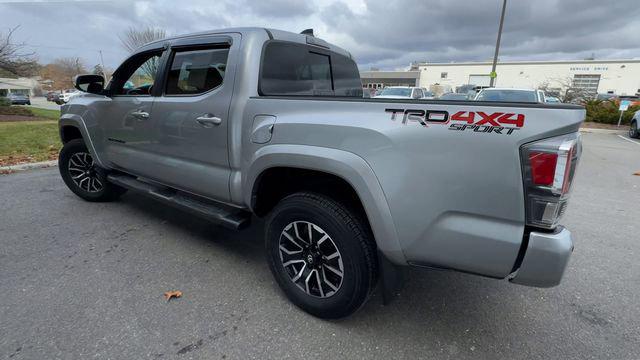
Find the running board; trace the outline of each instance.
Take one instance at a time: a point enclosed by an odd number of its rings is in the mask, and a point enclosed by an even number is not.
[[[112,173],[107,176],[108,181],[114,184],[148,196],[166,204],[173,206],[191,213],[234,230],[239,230],[248,226],[250,222],[251,216],[249,212],[226,205],[198,199],[195,197],[165,186],[158,185],[139,180],[135,177],[123,174],[116,174]]]

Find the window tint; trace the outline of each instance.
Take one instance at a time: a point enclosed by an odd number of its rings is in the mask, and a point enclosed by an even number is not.
[[[363,97],[361,78],[356,63],[351,59],[345,56],[337,54],[333,54],[331,58],[332,60],[332,72],[334,80],[334,96],[344,96]]]
[[[261,69],[260,92],[264,95],[353,96],[362,97],[362,87],[358,71],[354,62],[350,59],[338,54],[304,45],[282,42],[271,42],[265,47]]]
[[[128,60],[120,66],[120,68],[114,73],[112,90],[114,95],[145,95],[149,96],[152,88],[155,82],[160,62],[162,51],[139,54]]]
[[[532,91],[518,90],[483,90],[478,96],[476,100],[481,101],[493,101],[516,102],[537,102],[536,92]]]
[[[200,94],[220,86],[223,82],[226,69],[227,60],[229,49],[215,49],[197,50],[176,52],[173,59],[169,72],[167,80],[166,95],[185,95]]]

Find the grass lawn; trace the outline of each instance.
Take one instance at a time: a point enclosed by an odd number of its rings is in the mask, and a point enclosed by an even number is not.
[[[58,125],[57,121],[20,121],[18,122],[0,122],[0,166],[5,166],[18,163],[43,161],[56,159],[61,146],[58,129]]]
[[[31,107],[32,108],[28,108],[31,110],[35,117],[44,118],[55,120],[58,120],[60,116],[60,110],[43,109],[39,108]]]

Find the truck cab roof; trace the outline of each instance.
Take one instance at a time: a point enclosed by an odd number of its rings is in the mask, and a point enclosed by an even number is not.
[[[258,35],[267,36],[269,40],[278,40],[321,47],[348,57],[353,58],[347,50],[327,42],[315,36],[274,29],[257,27],[240,27],[236,28],[229,28],[214,30],[210,30],[170,37],[145,44],[134,52],[144,51],[148,48],[157,46],[159,44],[185,38],[205,36],[234,33],[238,33],[244,36]]]

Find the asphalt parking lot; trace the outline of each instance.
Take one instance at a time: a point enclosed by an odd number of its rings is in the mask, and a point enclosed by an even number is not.
[[[550,289],[527,288],[499,281],[450,272],[412,270],[399,297],[390,305],[382,307],[379,293],[362,310],[348,319],[333,322],[316,319],[293,307],[278,290],[264,259],[261,221],[241,233],[230,232],[136,195],[125,195],[120,202],[101,204],[85,203],[66,189],[55,168],[0,175],[0,359],[158,359],[329,358],[574,359],[640,359],[640,177],[631,174],[640,170],[640,143],[609,133],[584,133],[584,153],[564,224],[576,234],[575,250],[561,286]],[[161,295],[167,290],[182,290],[183,298],[166,302]]]
[[[31,100],[31,107],[47,109],[54,110],[60,110],[61,105],[57,105],[56,103],[47,101],[45,97],[32,97]]]

